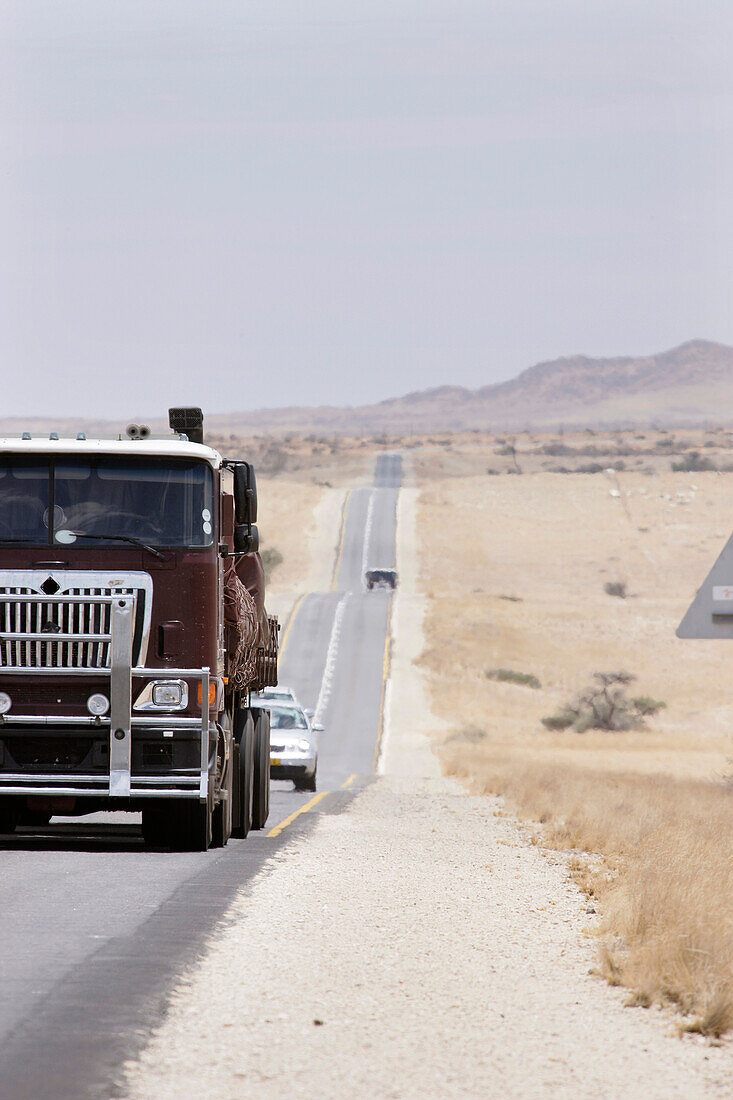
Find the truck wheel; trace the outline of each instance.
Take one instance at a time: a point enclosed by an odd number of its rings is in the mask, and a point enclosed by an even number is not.
[[[160,800],[152,800],[144,806],[142,812],[142,832],[145,845],[152,848],[165,848],[171,846],[172,840],[169,817],[166,813],[166,807],[158,804]]]
[[[213,836],[212,847],[224,847],[232,834],[233,818],[233,796],[234,792],[233,773],[234,762],[233,753],[234,742],[228,729],[221,732],[223,737],[229,740],[229,751],[227,755],[226,772],[221,785],[221,792],[224,797],[214,806],[212,830]]]
[[[207,851],[212,842],[213,811],[210,795],[205,802],[192,799],[173,799],[171,823],[173,830],[173,849],[180,851]]]
[[[33,810],[35,811],[26,810],[21,815],[19,824],[26,826],[37,828],[44,828],[49,824],[52,816],[50,812]]]
[[[0,799],[0,832],[8,835],[15,832],[15,826],[17,826],[20,820],[19,800],[10,798],[11,799]]]
[[[265,827],[269,814],[270,778],[270,719],[269,712],[264,709],[257,709],[252,712],[255,716],[254,731],[254,789],[252,823],[252,829],[259,830]]]
[[[242,708],[235,716],[235,737],[239,734],[234,757],[236,766],[233,773],[236,795],[234,802],[234,810],[232,836],[241,839],[246,838],[252,825],[254,766],[254,722],[250,711]]]

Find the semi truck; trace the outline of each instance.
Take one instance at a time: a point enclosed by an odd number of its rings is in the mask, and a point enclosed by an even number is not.
[[[22,825],[46,826],[52,816],[125,811],[141,813],[143,838],[149,846],[202,851],[265,826],[269,810],[269,716],[252,702],[252,693],[277,683],[278,622],[265,611],[264,575],[258,549],[256,477],[251,463],[226,459],[204,443],[201,409],[169,409],[170,434],[155,438],[147,428],[131,425],[115,439],[60,438],[54,431],[46,438],[0,439],[0,832],[7,833]]]

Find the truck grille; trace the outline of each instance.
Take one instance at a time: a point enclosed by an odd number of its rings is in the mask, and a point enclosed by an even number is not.
[[[54,635],[110,635],[111,605],[93,602],[90,597],[131,595],[135,600],[135,624],[132,658],[132,666],[144,663],[147,651],[152,597],[152,580],[147,573],[127,574],[118,583],[90,584],[98,575],[63,572],[25,571],[22,576],[14,571],[0,571],[0,597],[14,597],[0,600],[0,634],[48,634],[48,639],[0,638],[0,667],[41,668],[105,668],[110,666],[110,641],[80,640],[54,641]],[[39,596],[54,595],[56,602],[41,603],[23,599],[28,596]]]

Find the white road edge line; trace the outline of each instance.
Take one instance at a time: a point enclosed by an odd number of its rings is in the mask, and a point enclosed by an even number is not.
[[[334,673],[338,652],[343,615],[351,593],[347,592],[341,599],[336,607],[330,636],[322,681],[313,719],[314,723],[321,725],[324,712],[328,705],[330,698]]]
[[[391,731],[391,703],[392,681],[391,677],[386,680],[384,695],[384,706],[382,720],[382,734],[379,746],[379,753],[376,770],[378,775],[381,776],[385,774],[385,758],[389,743]]]
[[[362,558],[361,579],[362,585],[366,585],[365,575],[368,567],[369,548],[371,532],[373,521],[375,494],[375,490],[371,489],[364,532],[364,537]]]

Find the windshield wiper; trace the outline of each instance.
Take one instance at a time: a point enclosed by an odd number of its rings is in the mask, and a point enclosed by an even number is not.
[[[113,535],[90,533],[75,531],[67,532],[77,538],[91,538],[109,541],[124,542],[137,546],[149,552],[161,560],[166,560],[165,555],[156,548],[150,545],[141,539],[132,536],[124,535]]]

